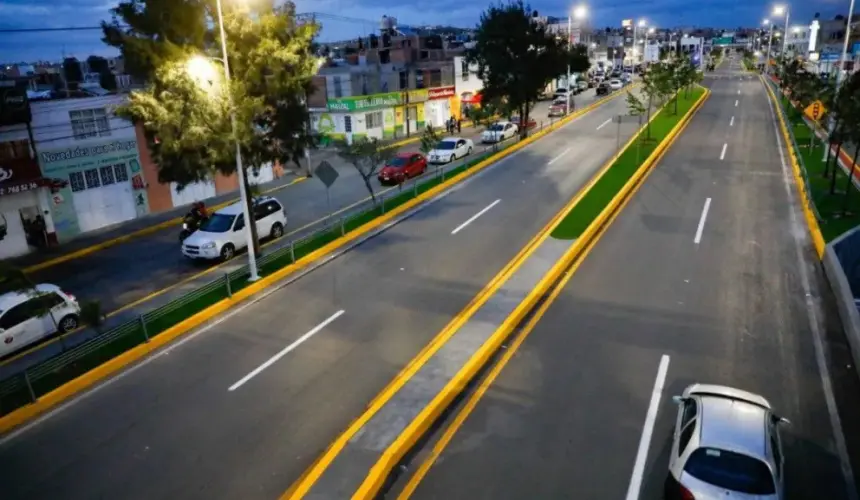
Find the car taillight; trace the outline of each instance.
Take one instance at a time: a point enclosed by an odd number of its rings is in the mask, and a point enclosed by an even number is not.
[[[695,500],[695,498],[693,494],[686,488],[682,485],[679,485],[680,491],[680,499],[683,500]]]
[[[71,301],[76,302],[77,300],[75,296],[71,294],[67,293],[66,294]]]

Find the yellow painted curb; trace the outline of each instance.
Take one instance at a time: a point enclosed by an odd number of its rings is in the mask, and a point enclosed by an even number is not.
[[[785,142],[784,148],[788,150],[788,154],[790,161],[793,175],[801,201],[801,205],[814,247],[820,261],[823,258],[825,250],[826,244],[817,219],[809,206],[813,203],[807,194],[808,185],[806,186],[794,149],[791,146],[791,138],[788,132],[787,125],[778,107],[773,110],[778,119],[780,131]],[[768,83],[760,75],[759,77],[765,88],[772,106],[780,106],[779,101]]]
[[[396,208],[341,237],[310,253],[293,264],[287,266],[235,293],[232,298],[225,299],[155,336],[149,343],[141,344],[42,396],[34,403],[16,410],[0,418],[0,434],[6,433],[121,370],[125,367],[145,357],[170,342],[265,289],[293,273],[309,266],[319,259],[372,231],[427,200],[470,177],[492,164],[534,142],[551,131],[615,98],[621,94],[614,94],[597,101],[566,117],[555,124],[489,157],[470,168],[430,189]]]
[[[134,239],[151,234],[166,228],[178,225],[183,222],[184,216],[164,221],[130,233],[75,251],[68,253],[22,269],[26,273],[30,273],[46,269],[61,263],[80,258]],[[306,180],[306,177],[300,177],[288,183],[262,192],[262,194],[269,194]],[[236,198],[211,206],[209,210],[214,211],[220,209],[237,202],[240,199]]]
[[[514,329],[577,257],[591,242],[595,235],[618,210],[656,164],[711,92],[705,88],[703,94],[681,119],[604,209],[565,253],[544,276],[530,293],[515,309],[485,343],[385,451],[369,473],[364,482],[351,498],[355,499],[373,499],[377,496],[387,478],[403,457],[417,442],[488,361]],[[618,154],[608,162],[592,180],[553,220],[539,235],[539,243],[547,238],[563,218],[614,163]],[[632,141],[628,142],[621,151],[626,149]],[[634,141],[638,133],[633,136]]]

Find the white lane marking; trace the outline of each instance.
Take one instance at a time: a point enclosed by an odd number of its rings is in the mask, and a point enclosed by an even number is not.
[[[711,198],[707,198],[705,201],[696,232],[694,239],[694,243],[698,245],[701,240],[709,209],[711,202]]]
[[[471,223],[491,209],[502,200],[498,199],[483,209],[467,220],[459,226],[454,229],[451,233],[452,235],[456,234]]]
[[[626,496],[626,500],[638,500],[640,493],[644,470],[652,437],[658,411],[661,400],[667,374],[670,359],[669,356],[664,354],[661,358],[643,429],[630,482]]]
[[[737,99],[735,102],[735,107],[737,107],[739,102]]]
[[[724,160],[727,149],[727,143],[724,143],[723,147],[722,148],[720,156],[720,160]]]
[[[823,314],[819,313],[819,308],[814,299],[806,265],[803,255],[807,242],[807,229],[798,222],[799,217],[796,213],[798,206],[792,186],[793,182],[786,161],[782,140],[778,128],[778,120],[775,113],[772,100],[768,97],[768,107],[771,115],[779,153],[783,177],[783,182],[789,201],[789,214],[792,233],[794,237],[797,265],[805,298],[809,326],[812,333],[816,361],[836,446],[846,487],[847,499],[858,500],[857,486],[850,462],[844,433],[837,407],[825,354],[825,347],[820,325]]]
[[[547,165],[551,165],[558,160],[568,153],[570,150],[570,148],[568,148],[548,162]]]
[[[228,388],[228,391],[234,391],[239,388],[251,379],[292,351],[323,329],[346,312],[344,310],[340,310],[335,313],[309,331],[265,362],[252,371]]]
[[[739,96],[741,94],[741,90],[739,88],[737,92],[738,94]]]
[[[732,116],[730,120],[730,127],[733,126],[734,122],[734,116]]]
[[[596,130],[600,130],[602,128],[606,125],[612,122],[612,118],[610,118],[608,119],[597,127]]]

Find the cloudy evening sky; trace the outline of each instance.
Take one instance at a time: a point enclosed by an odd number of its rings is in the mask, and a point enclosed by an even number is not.
[[[398,18],[401,25],[446,24],[465,27],[474,26],[489,2],[485,0],[427,0],[408,2],[400,0],[296,0],[298,12],[318,12],[353,19],[370,20],[374,23],[324,19],[322,40],[337,40],[367,34],[378,29],[378,19],[385,14]],[[647,1],[610,0],[589,3],[591,20],[595,26],[617,26],[623,18],[645,18],[652,24],[663,27],[690,26],[709,26],[725,28],[757,25],[768,13],[774,2],[755,0],[653,0]],[[116,3],[106,0],[0,0],[0,29],[27,28],[59,28],[73,26],[98,26],[100,20],[109,19],[109,9]],[[0,33],[0,62],[46,60],[59,61],[63,54],[84,58],[91,54],[114,55],[113,51],[100,43],[100,30],[47,33]],[[809,22],[816,11],[826,19],[840,13],[847,14],[849,0],[804,0],[795,2],[791,14],[791,24]],[[563,16],[572,3],[559,0],[533,0],[532,7],[544,15]]]

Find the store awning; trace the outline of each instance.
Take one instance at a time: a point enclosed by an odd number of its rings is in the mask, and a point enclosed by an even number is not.
[[[480,92],[475,93],[468,92],[461,94],[461,102],[468,104],[480,104],[482,100],[482,97]]]

